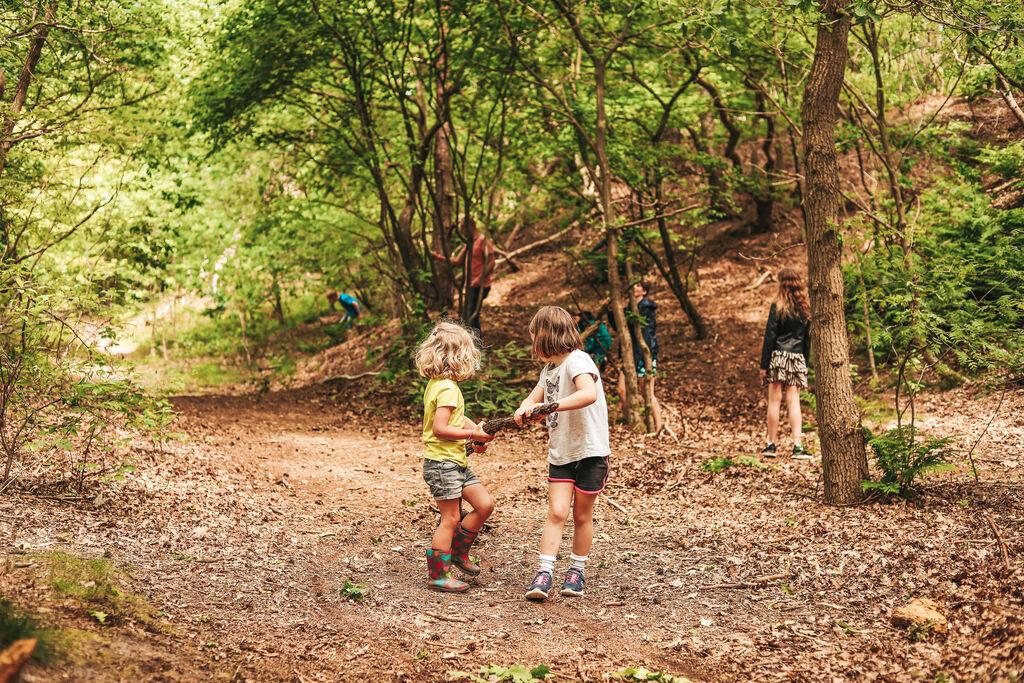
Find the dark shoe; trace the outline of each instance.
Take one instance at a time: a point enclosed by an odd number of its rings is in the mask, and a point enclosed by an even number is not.
[[[562,589],[560,593],[563,596],[579,596],[583,595],[584,579],[583,572],[575,567],[570,567],[566,574]]]
[[[469,554],[470,548],[476,539],[478,534],[466,531],[460,523],[457,528],[453,538],[451,556],[451,564],[456,567],[468,575],[473,576],[477,576],[480,572],[480,567],[471,560]]]
[[[529,589],[525,595],[525,599],[542,601],[547,599],[551,586],[552,577],[550,572],[544,571],[539,571],[536,575]]]
[[[813,456],[801,445],[795,445],[793,448],[792,460],[812,460]]]
[[[451,553],[431,549],[426,551],[428,568],[428,576],[427,585],[429,589],[442,592],[453,592],[458,593],[465,592],[469,585],[450,576]]]
[[[777,446],[773,443],[769,443],[760,453],[767,458],[775,458],[777,451]]]

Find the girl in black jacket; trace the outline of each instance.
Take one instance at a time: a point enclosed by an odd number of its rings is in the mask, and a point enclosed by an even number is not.
[[[811,459],[802,445],[802,418],[800,406],[800,390],[807,387],[807,365],[810,350],[809,331],[810,314],[808,302],[798,271],[787,267],[780,270],[778,276],[778,291],[771,305],[764,335],[760,365],[761,384],[768,386],[767,430],[769,441],[761,453],[770,458],[776,457],[781,398],[785,392],[794,444],[793,459]]]

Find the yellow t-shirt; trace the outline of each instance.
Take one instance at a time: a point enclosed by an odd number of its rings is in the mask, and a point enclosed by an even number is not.
[[[464,397],[455,381],[448,379],[430,379],[424,393],[424,416],[422,437],[425,459],[437,461],[455,461],[462,467],[469,465],[465,452],[465,440],[452,441],[441,439],[434,435],[432,427],[438,407],[452,407],[453,409],[448,425],[462,428],[464,421]]]

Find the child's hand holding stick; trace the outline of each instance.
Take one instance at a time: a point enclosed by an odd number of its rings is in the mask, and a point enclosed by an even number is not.
[[[477,427],[487,434],[492,435],[509,428],[521,428],[530,423],[539,421],[558,409],[558,402],[535,405],[525,411],[520,416],[517,410],[517,415],[487,420]],[[486,443],[477,440],[467,439],[466,446],[467,454],[474,452],[483,452],[486,448]],[[476,450],[482,446],[483,450]]]

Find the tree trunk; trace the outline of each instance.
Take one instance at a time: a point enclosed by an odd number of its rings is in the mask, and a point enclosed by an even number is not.
[[[776,165],[776,158],[774,150],[776,133],[773,115],[768,112],[766,103],[762,93],[757,90],[756,97],[759,117],[764,119],[766,126],[766,134],[761,146],[765,159],[763,167],[763,185],[759,187],[755,184],[752,195],[755,204],[756,214],[753,233],[757,234],[771,232],[774,206],[774,196],[771,183],[773,178]]]
[[[452,127],[448,102],[448,79],[450,71],[447,58],[447,29],[442,20],[436,70],[436,100],[439,105],[438,117],[443,117],[444,122],[437,132],[434,143],[434,233],[431,240],[431,249],[446,256],[444,261],[435,262],[435,274],[433,281],[435,303],[442,308],[450,308],[453,302],[454,278],[451,266],[447,260],[451,246],[451,239],[454,230],[455,198],[455,188],[451,139]],[[462,317],[465,321],[467,313],[463,311]]]
[[[805,90],[802,111],[804,126],[803,145],[807,177],[805,203],[807,219],[808,277],[812,318],[811,343],[816,369],[817,420],[822,451],[825,502],[835,504],[847,504],[859,501],[863,496],[861,485],[868,477],[864,438],[854,397],[850,372],[844,306],[844,291],[838,218],[840,203],[839,172],[834,133],[838,114],[838,101],[843,82],[847,57],[847,43],[851,20],[845,11],[848,0],[824,0],[821,4],[822,19],[818,26],[814,58]]]
[[[637,405],[638,379],[633,359],[633,351],[622,303],[622,290],[619,273],[618,256],[618,241],[620,230],[614,222],[614,209],[611,199],[611,179],[606,146],[607,121],[605,107],[606,66],[602,61],[594,59],[596,107],[595,152],[600,170],[600,187],[599,192],[602,209],[602,217],[607,239],[607,259],[611,307],[616,326],[620,333],[620,354],[622,365],[621,371],[625,373],[626,383],[624,416],[628,424],[636,431],[642,431],[644,426]]]
[[[8,154],[13,144],[10,139],[16,124],[17,116],[21,111],[27,98],[27,94],[32,78],[35,69],[41,56],[42,50],[47,38],[50,26],[53,22],[57,7],[57,2],[51,2],[46,9],[44,18],[35,32],[35,37],[31,44],[14,92],[14,96],[8,113],[4,115],[3,127],[0,133],[0,177],[5,169]]]
[[[738,215],[731,205],[730,191],[721,171],[714,163],[707,161],[713,155],[705,141],[713,136],[714,120],[709,111],[701,117],[699,130],[689,125],[685,126],[697,154],[705,159],[698,161],[704,170],[705,176],[709,191],[709,210],[717,217],[727,216],[734,217]]]
[[[645,362],[645,367],[649,370],[653,369],[653,364],[650,349],[643,337],[640,322],[640,316],[636,299],[632,287],[634,276],[629,252],[627,252],[625,262],[626,274],[629,287],[628,293],[632,320],[630,328],[635,335]],[[651,376],[644,384],[643,402],[644,406],[644,421],[647,433],[655,433],[655,424],[653,407],[654,403],[654,385],[651,380],[654,376],[652,371]]]
[[[707,325],[688,294],[688,283],[680,274],[675,250],[667,224],[663,214],[665,210],[663,196],[663,178],[656,179],[654,210],[657,217],[656,221],[665,254],[665,267],[663,267],[659,259],[655,258],[655,262],[694,329],[697,340],[707,338]]]

